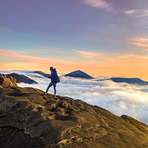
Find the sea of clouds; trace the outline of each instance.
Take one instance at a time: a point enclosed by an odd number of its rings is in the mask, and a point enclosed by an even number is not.
[[[61,81],[57,86],[57,94],[59,95],[71,97],[75,99],[79,99],[84,101],[90,104],[99,106],[104,108],[119,116],[125,114],[133,117],[143,122],[148,123],[148,86],[142,86],[134,85],[123,83],[116,83],[110,80],[99,81],[99,77],[97,80],[89,80],[79,79],[67,77],[60,77]],[[31,87],[38,88],[44,91],[45,91],[50,81],[50,79],[41,76],[37,74],[29,73],[25,73],[25,75],[33,79],[39,83],[37,84],[30,84],[32,85],[22,83],[18,84],[22,87]],[[49,93],[53,93],[53,88],[50,88]]]

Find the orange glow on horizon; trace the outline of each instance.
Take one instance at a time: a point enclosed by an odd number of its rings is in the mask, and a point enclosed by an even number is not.
[[[56,59],[48,58],[50,59],[38,57],[35,56],[25,55],[21,53],[16,53],[16,52],[0,50],[0,56],[7,59],[8,58],[13,60],[9,62],[2,62],[0,68],[0,70],[41,70],[47,72],[49,71],[49,67],[51,66],[55,66],[60,74],[62,74],[73,71],[73,70],[77,70],[79,69],[86,72],[91,75],[95,77],[100,76],[114,76],[121,77],[119,76],[126,77],[138,77],[143,79],[148,80],[148,71],[147,67],[148,63],[148,57],[146,56],[131,55],[119,56],[111,56],[101,55],[95,58],[90,59],[86,62],[87,61],[78,62],[80,61],[68,61],[61,59]],[[17,61],[12,61],[17,58]]]

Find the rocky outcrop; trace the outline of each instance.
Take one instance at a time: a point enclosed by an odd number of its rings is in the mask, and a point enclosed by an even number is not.
[[[11,77],[1,76],[0,77],[0,87],[17,87],[16,80],[16,79],[10,76]]]
[[[119,117],[104,109],[96,106],[92,106],[86,103],[79,100],[74,100],[70,98],[64,97],[59,96],[55,97],[51,95],[46,95],[40,90],[31,88],[9,87],[1,87],[0,90],[0,144],[1,148],[19,148],[17,147],[26,148],[128,148],[148,148],[148,126],[130,117],[126,116]]]
[[[24,75],[19,74],[15,73],[11,73],[9,74],[0,74],[0,77],[3,77],[4,76],[8,78],[14,78],[15,79],[17,83],[21,83],[21,82],[29,84],[37,84],[37,82]]]

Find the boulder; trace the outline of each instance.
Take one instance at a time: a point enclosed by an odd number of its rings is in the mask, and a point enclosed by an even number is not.
[[[16,80],[16,79],[10,76],[11,77],[1,76],[0,77],[0,86],[3,87],[17,87]]]

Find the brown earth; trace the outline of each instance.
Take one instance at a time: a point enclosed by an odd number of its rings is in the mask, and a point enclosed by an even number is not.
[[[51,94],[47,95],[44,95],[44,92],[40,90],[31,88],[23,88],[17,87],[15,81],[10,79],[5,79],[0,86],[0,148],[148,148],[148,126],[130,117],[124,115],[124,116],[119,117],[104,109],[99,107],[90,105],[82,101],[60,96],[55,97]],[[8,84],[8,81],[13,82]]]

